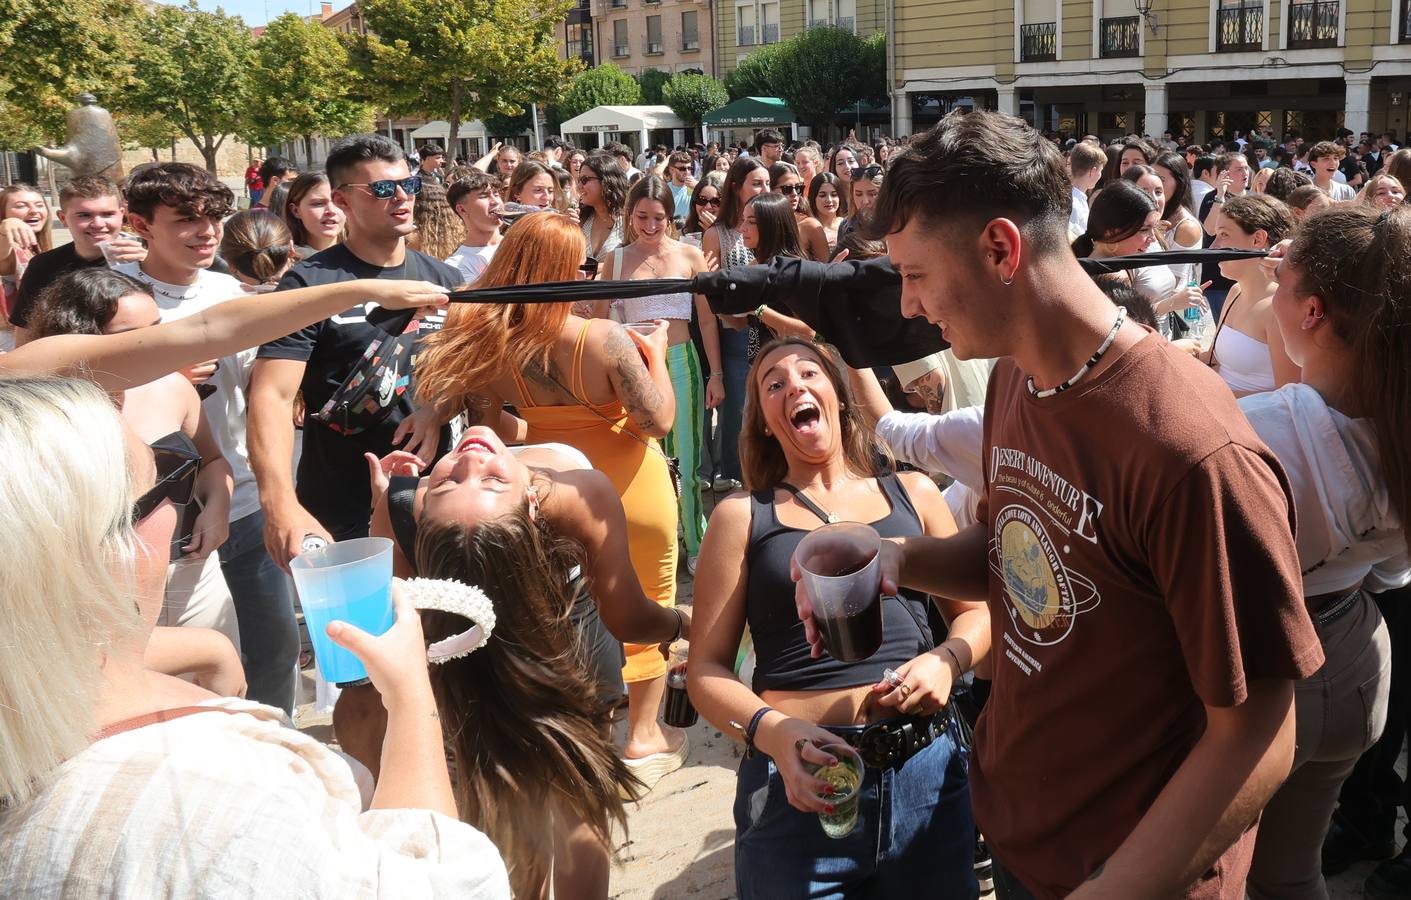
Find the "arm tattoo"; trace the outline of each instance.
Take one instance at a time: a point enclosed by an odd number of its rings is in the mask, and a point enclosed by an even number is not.
[[[664,402],[661,394],[642,360],[637,346],[622,326],[614,324],[605,341],[604,348],[610,365],[616,372],[619,380],[618,391],[620,401],[634,421],[640,426],[650,424],[654,415]]]
[[[937,371],[924,376],[913,385],[913,389],[924,400],[927,411],[932,414],[939,414],[944,412],[945,387],[943,375],[940,379],[933,376],[940,374],[938,369]]]

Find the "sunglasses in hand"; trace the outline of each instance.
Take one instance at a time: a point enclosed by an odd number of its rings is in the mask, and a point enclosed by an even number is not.
[[[181,506],[190,503],[201,462],[201,456],[193,441],[183,432],[175,432],[156,441],[149,445],[154,457],[156,472],[156,483],[134,503],[131,516],[134,523],[144,519],[166,500],[170,500],[173,505]]]
[[[393,198],[399,186],[407,196],[414,196],[418,194],[421,188],[422,181],[420,177],[414,175],[399,180],[389,179],[380,180],[368,183],[346,183],[339,186],[340,190],[346,188],[357,187],[366,188],[376,199],[383,200]]]

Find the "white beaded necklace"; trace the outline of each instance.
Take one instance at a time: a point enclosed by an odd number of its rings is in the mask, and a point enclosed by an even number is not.
[[[1126,308],[1119,308],[1116,320],[1100,347],[1072,377],[1053,388],[1042,390],[1036,389],[1032,375],[1026,377],[1026,385],[1031,396],[1037,399],[1044,399],[1058,394],[1071,388],[1098,363],[1113,343],[1125,319],[1126,313]]]

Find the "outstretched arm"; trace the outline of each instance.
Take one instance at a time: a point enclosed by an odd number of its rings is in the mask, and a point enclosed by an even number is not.
[[[373,280],[347,282],[237,298],[175,321],[113,335],[60,335],[34,341],[0,357],[0,375],[71,375],[91,378],[106,390],[117,391],[141,385],[184,368],[273,340],[348,309],[351,304],[370,297],[387,308],[402,309],[445,305],[445,289],[426,282]]]

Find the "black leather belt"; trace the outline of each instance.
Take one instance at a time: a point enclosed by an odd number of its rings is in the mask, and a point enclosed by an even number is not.
[[[908,716],[875,722],[865,726],[822,726],[827,730],[839,736],[846,743],[856,749],[867,767],[876,769],[901,768],[907,760],[927,747],[949,727],[952,713],[948,707],[931,716]]]
[[[1341,618],[1353,609],[1362,592],[1360,587],[1341,595],[1335,596],[1323,603],[1313,614],[1315,625],[1320,628],[1324,628]]]

